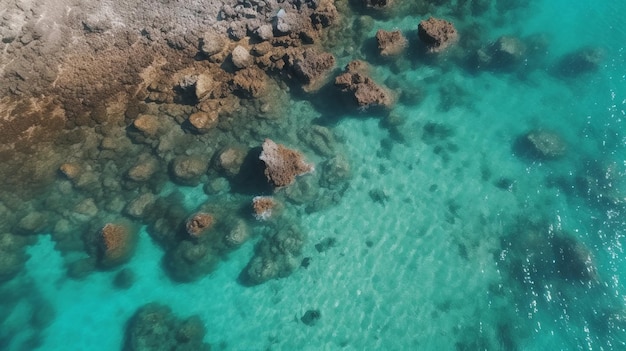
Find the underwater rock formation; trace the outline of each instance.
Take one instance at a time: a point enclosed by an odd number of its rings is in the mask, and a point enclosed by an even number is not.
[[[477,60],[479,65],[493,68],[506,69],[512,68],[521,63],[524,59],[527,49],[525,44],[518,38],[511,36],[502,36],[488,46],[477,51]]]
[[[273,279],[286,277],[296,270],[300,265],[299,257],[304,243],[304,237],[297,227],[288,224],[279,227],[275,227],[273,233],[263,238],[257,245],[255,249],[255,254],[242,273],[239,280],[246,285],[257,285]]]
[[[194,186],[198,184],[201,176],[205,174],[208,168],[208,160],[199,155],[192,155],[190,156],[180,156],[172,160],[170,168],[173,180],[181,184]]]
[[[522,137],[518,142],[522,152],[526,153],[529,156],[542,159],[555,159],[563,156],[567,150],[567,146],[564,140],[557,133],[545,130],[533,130]]]
[[[128,322],[125,334],[125,338],[124,351],[163,351],[180,350],[209,351],[211,346],[203,341],[206,332],[204,324],[196,315],[183,320],[176,317],[168,306],[157,303],[148,303],[138,309]]]
[[[123,224],[107,223],[100,231],[98,236],[99,240],[99,251],[98,260],[99,264],[105,268],[109,268],[117,266],[124,263],[130,259],[134,252],[138,237],[136,228],[128,224]]]
[[[187,232],[191,237],[196,238],[202,236],[205,231],[210,229],[214,223],[214,219],[211,214],[202,212],[198,212],[189,218],[186,223],[185,227]]]
[[[418,26],[418,37],[428,48],[429,52],[441,52],[458,41],[458,34],[455,27],[451,22],[441,19],[430,17],[429,19],[421,21]]]
[[[265,174],[269,182],[276,187],[283,187],[292,184],[297,176],[311,172],[315,169],[312,164],[306,163],[302,154],[296,151],[274,142],[270,139],[265,139],[263,146],[263,150],[259,158],[265,163]]]
[[[378,48],[381,56],[396,56],[400,54],[404,51],[408,44],[407,38],[405,38],[400,30],[388,31],[383,30],[379,29],[376,34],[376,39],[378,44]]]
[[[361,0],[361,3],[367,8],[383,8],[389,5],[393,1],[391,0]]]
[[[600,66],[604,59],[606,53],[601,48],[593,47],[586,47],[564,55],[556,65],[556,71],[560,76],[567,77],[575,77],[584,74],[596,71]]]
[[[7,233],[0,234],[0,284],[13,278],[22,270],[28,257],[24,250],[28,242],[28,238],[22,236],[18,236]]]
[[[335,86],[339,88],[342,92],[347,93],[353,98],[359,108],[367,108],[373,106],[381,106],[387,108],[391,107],[394,103],[394,99],[388,90],[380,86],[366,74],[367,66],[365,62],[356,60],[349,63],[346,67],[344,73],[335,78]]]
[[[217,126],[219,119],[219,114],[214,110],[209,112],[201,111],[196,112],[190,115],[188,119],[189,126],[191,130],[197,133],[202,134],[206,133]]]

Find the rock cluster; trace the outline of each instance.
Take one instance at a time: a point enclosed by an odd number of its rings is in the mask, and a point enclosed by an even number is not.
[[[366,74],[366,63],[362,61],[351,61],[346,67],[344,73],[335,78],[335,84],[341,91],[350,95],[359,108],[365,108],[373,106],[391,107],[394,101],[390,92],[386,89],[380,86]]]

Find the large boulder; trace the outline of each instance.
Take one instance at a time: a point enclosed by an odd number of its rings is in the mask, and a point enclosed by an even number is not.
[[[297,176],[314,171],[313,165],[305,162],[302,154],[297,151],[288,148],[269,139],[265,139],[262,148],[262,152],[259,158],[265,163],[265,174],[269,182],[276,187],[283,187],[292,184]]]
[[[407,39],[405,38],[400,30],[386,31],[381,29],[376,32],[376,39],[378,44],[378,48],[381,56],[395,56],[401,54],[408,45]]]
[[[429,19],[421,21],[418,26],[418,37],[428,48],[429,52],[441,52],[458,41],[458,34],[455,27],[451,22],[441,19],[430,17]]]
[[[376,106],[391,107],[394,101],[391,93],[386,89],[380,86],[366,74],[367,67],[365,62],[356,60],[349,63],[346,67],[345,72],[335,79],[335,86],[339,88],[343,92],[349,94],[360,108],[367,108],[371,106]]]
[[[253,63],[253,58],[250,54],[249,50],[244,47],[238,44],[231,52],[231,58],[233,63],[236,68],[240,69],[251,66]]]

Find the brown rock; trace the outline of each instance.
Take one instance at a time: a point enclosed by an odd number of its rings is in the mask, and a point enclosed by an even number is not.
[[[253,58],[247,49],[240,45],[237,45],[233,50],[231,54],[231,58],[234,65],[239,69],[243,68],[248,67],[253,64]]]
[[[217,54],[221,52],[226,48],[227,44],[227,40],[222,36],[218,34],[212,32],[208,32],[203,35],[201,42],[201,46],[200,48],[202,53],[208,56],[212,56]]]
[[[431,17],[429,19],[421,21],[418,26],[418,36],[422,42],[424,42],[428,47],[430,52],[441,52],[458,40],[458,34],[452,23],[442,19],[438,19]]]
[[[129,179],[136,181],[141,182],[149,180],[156,171],[158,167],[156,160],[150,159],[148,160],[142,161],[137,164],[130,169],[129,169],[127,174]]]
[[[202,175],[207,171],[208,163],[202,156],[196,155],[190,156],[180,156],[174,159],[171,164],[171,169],[175,180],[186,185],[196,185]]]
[[[297,58],[293,61],[293,69],[295,74],[304,84],[304,89],[307,91],[314,91],[320,88],[331,70],[335,64],[335,59],[332,54],[324,52],[319,52],[314,49],[307,49]]]
[[[272,210],[276,207],[277,203],[272,197],[266,196],[257,196],[253,198],[253,205],[254,215],[256,219],[261,220],[265,220],[269,219],[272,215]]]
[[[159,123],[157,117],[151,115],[147,115],[140,115],[133,121],[133,126],[144,135],[148,137],[153,137],[157,135],[159,128]]]
[[[217,111],[214,110],[209,112],[201,111],[196,112],[190,115],[188,119],[189,124],[192,129],[196,132],[201,134],[206,133],[210,130],[217,126],[218,122],[219,116]]]
[[[198,212],[188,219],[186,223],[186,230],[189,235],[195,238],[202,236],[205,231],[211,228],[214,223],[214,219],[211,214],[202,212]]]
[[[241,70],[236,73],[233,79],[234,90],[249,98],[258,98],[266,93],[267,89],[266,75],[262,70],[256,67],[250,67]]]
[[[313,165],[306,163],[303,157],[299,152],[287,148],[282,145],[276,143],[269,139],[265,139],[262,152],[260,158],[266,164],[265,175],[270,183],[277,187],[281,187],[291,185],[295,180],[296,176],[308,173],[314,170]]]
[[[218,167],[225,172],[227,176],[232,177],[236,176],[239,172],[246,156],[246,152],[244,149],[237,147],[228,147],[221,152],[217,158],[216,162]]]
[[[376,39],[378,43],[378,47],[382,56],[394,56],[399,54],[403,52],[407,45],[407,40],[403,35],[400,30],[395,30],[390,32],[381,29],[376,32]]]
[[[101,229],[99,234],[100,246],[100,250],[99,263],[105,267],[113,267],[128,261],[133,254],[137,239],[137,232],[132,228],[129,225],[108,223]]]
[[[72,180],[77,179],[78,177],[81,173],[81,168],[77,164],[71,163],[65,163],[60,166],[59,170],[67,179]]]
[[[366,108],[372,106],[379,106],[390,107],[393,103],[393,99],[391,93],[374,82],[365,72],[366,63],[356,60],[349,63],[346,67],[346,72],[335,78],[335,85],[345,93],[349,93],[360,108]]]
[[[210,96],[213,91],[218,87],[219,83],[215,82],[215,81],[210,74],[203,73],[203,74],[198,75],[195,85],[195,94],[198,100],[200,101]]]

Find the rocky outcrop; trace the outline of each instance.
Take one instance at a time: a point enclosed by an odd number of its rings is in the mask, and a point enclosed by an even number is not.
[[[421,21],[418,26],[418,36],[423,43],[427,46],[430,52],[441,52],[458,41],[458,34],[454,26],[451,22],[441,19],[430,17],[429,19]]]
[[[305,91],[314,91],[320,88],[325,81],[329,73],[335,65],[335,59],[333,55],[329,53],[319,51],[315,49],[306,49],[303,53],[294,59],[292,65],[294,73],[299,80],[303,83]]]
[[[376,36],[375,36],[378,44],[378,48],[381,56],[396,56],[402,53],[408,44],[407,39],[405,38],[400,30],[386,31],[381,29],[377,31]]]
[[[265,164],[265,174],[269,182],[276,187],[283,187],[292,184],[297,176],[314,171],[313,165],[305,162],[302,154],[297,151],[287,148],[280,144],[275,143],[270,139],[265,139],[262,147],[263,149],[260,158]]]
[[[103,267],[108,268],[117,266],[129,260],[134,252],[136,244],[138,238],[136,229],[127,224],[122,224],[108,223],[99,231],[99,252],[98,261]]]
[[[352,61],[346,66],[345,73],[335,78],[335,86],[339,88],[342,92],[347,93],[353,98],[359,108],[367,108],[373,106],[391,107],[394,101],[390,92],[386,89],[380,86],[366,74],[367,68],[366,63],[362,61]]]

